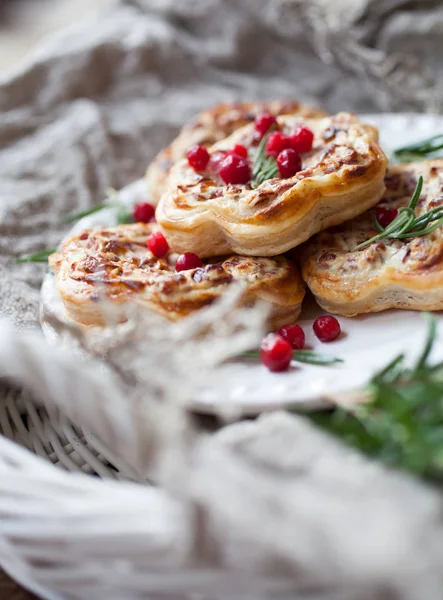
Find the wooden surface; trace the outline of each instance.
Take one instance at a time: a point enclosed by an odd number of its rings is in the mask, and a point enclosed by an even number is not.
[[[20,586],[19,586],[13,581],[3,572],[0,569],[0,596],[1,600],[35,600],[38,598],[32,594],[27,592]]]

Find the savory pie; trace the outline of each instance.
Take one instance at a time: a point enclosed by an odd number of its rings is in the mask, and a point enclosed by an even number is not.
[[[284,257],[264,258],[233,256],[203,261],[202,267],[179,272],[174,269],[178,255],[170,252],[163,258],[157,258],[147,249],[147,239],[152,232],[158,230],[157,225],[138,223],[103,229],[90,229],[72,237],[63,244],[60,251],[49,257],[50,266],[56,277],[58,290],[69,318],[84,325],[105,325],[110,304],[121,310],[121,320],[125,320],[125,310],[128,303],[132,301],[173,321],[177,320],[213,302],[234,282],[241,282],[244,286],[243,302],[248,305],[259,298],[270,303],[269,327],[274,328],[295,321],[299,314],[305,291],[305,286],[295,265]]]
[[[379,240],[360,250],[354,250],[357,246],[377,234],[372,217],[391,211],[391,220],[396,214],[396,209],[408,205],[420,174],[424,182],[416,210],[417,217],[432,209],[443,205],[443,159],[429,161],[389,166],[385,180],[386,192],[378,206],[355,219],[317,235],[303,247],[301,253],[302,275],[321,306],[330,312],[350,316],[393,308],[434,311],[443,309],[443,233],[441,227],[426,235],[403,240],[385,239]]]
[[[334,116],[311,119],[302,118],[298,115],[285,115],[277,118],[279,130],[288,137],[302,125],[314,133],[312,150],[302,154],[302,168],[291,177],[274,176],[255,187],[250,182],[242,184],[224,183],[219,176],[209,169],[197,173],[185,159],[178,162],[169,173],[166,190],[157,209],[157,219],[174,250],[193,252],[202,257],[234,253],[256,256],[275,256],[299,245],[317,232],[355,217],[377,203],[383,195],[387,159],[378,144],[378,131],[373,127],[361,123],[354,114],[340,113]],[[209,149],[211,156],[232,150],[236,145],[243,145],[249,152],[249,162],[253,162],[259,141],[253,123],[241,128]]]
[[[166,148],[159,153],[148,168],[147,177],[150,188],[151,196],[157,203],[165,188],[165,182],[171,166],[183,158],[190,147],[196,144],[209,146],[230,135],[236,130],[254,121],[257,116],[263,113],[268,113],[276,116],[286,114],[297,115],[301,117],[316,117],[325,116],[327,113],[315,107],[288,100],[260,102],[243,102],[220,104],[198,114],[195,119],[185,125],[176,139]]]

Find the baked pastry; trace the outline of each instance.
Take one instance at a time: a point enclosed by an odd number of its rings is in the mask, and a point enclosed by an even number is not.
[[[68,239],[57,253],[50,256],[49,264],[56,277],[58,291],[62,299],[69,318],[84,325],[104,325],[106,321],[107,298],[115,307],[122,307],[121,317],[124,321],[124,310],[128,302],[132,301],[173,321],[177,320],[213,302],[234,282],[242,282],[245,287],[243,302],[248,304],[259,298],[270,303],[271,307],[269,326],[274,329],[285,323],[294,322],[299,314],[305,291],[305,286],[295,265],[284,257],[278,256],[271,259],[237,256],[204,261],[201,268],[177,272],[174,265],[178,255],[170,252],[163,258],[157,258],[147,249],[147,240],[152,232],[158,230],[157,225],[137,223],[104,229],[87,230]]]
[[[376,312],[391,308],[422,310],[443,310],[443,233],[441,227],[428,235],[403,240],[383,239],[372,243],[366,248],[355,250],[356,246],[377,234],[373,224],[373,218],[376,214],[380,223],[385,216],[385,227],[396,214],[396,209],[408,205],[415,188],[418,177],[422,175],[424,183],[415,213],[419,216],[432,209],[443,205],[443,159],[430,161],[389,166],[385,181],[386,185],[385,195],[376,208],[353,220],[317,235],[302,248],[301,261],[303,277],[320,305],[330,312],[347,316],[353,316],[363,313]]]
[[[340,113],[334,116],[312,119],[302,119],[298,116],[285,115],[277,118],[279,130],[288,139],[301,125],[314,134],[312,150],[302,154],[302,167],[294,175],[283,178],[278,174],[254,187],[253,182],[237,184],[224,182],[219,175],[209,168],[197,173],[184,158],[170,170],[165,192],[157,208],[157,219],[171,244],[178,251],[190,251],[202,256],[224,255],[231,252],[256,256],[275,256],[297,246],[319,231],[352,218],[376,204],[384,192],[384,178],[387,160],[378,143],[378,134],[376,128],[361,123],[354,114]],[[211,147],[210,154],[213,158],[242,144],[249,152],[249,163],[254,163],[258,142],[255,124],[249,124]]]
[[[257,116],[263,113],[268,113],[274,115],[291,114],[303,117],[316,117],[325,116],[327,113],[315,107],[289,100],[277,100],[266,102],[243,102],[219,104],[198,114],[195,118],[184,126],[176,139],[166,148],[159,153],[148,168],[147,177],[152,197],[154,201],[158,202],[164,190],[165,182],[171,166],[186,156],[187,149],[196,144],[210,146],[233,133],[237,129],[254,121]]]

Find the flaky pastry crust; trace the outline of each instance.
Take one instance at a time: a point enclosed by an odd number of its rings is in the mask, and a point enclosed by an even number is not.
[[[125,320],[125,309],[129,302],[133,302],[170,320],[175,321],[213,302],[234,282],[244,283],[243,304],[250,304],[259,298],[270,304],[269,328],[275,328],[297,319],[305,292],[305,286],[295,265],[281,255],[271,259],[240,256],[232,256],[205,261],[202,268],[176,272],[175,265],[177,254],[169,253],[166,257],[158,259],[147,249],[146,242],[149,235],[159,228],[154,224],[137,223],[109,228],[87,230],[68,239],[62,246],[60,251],[50,256],[49,264],[56,277],[58,290],[69,318],[84,325],[105,325],[109,311],[109,301],[113,307],[122,308],[120,320]]]
[[[288,179],[272,178],[253,189],[250,184],[238,185],[224,184],[221,179],[209,171],[197,174],[184,159],[173,167],[168,178],[168,188],[161,198],[157,211],[157,219],[173,247],[178,251],[190,251],[202,256],[224,255],[231,252],[257,256],[275,256],[297,246],[319,231],[352,218],[376,204],[384,192],[384,178],[387,160],[378,143],[378,131],[373,127],[361,123],[356,116],[349,113],[340,113],[334,116],[315,119],[302,119],[297,116],[278,116],[279,127],[284,133],[291,134],[300,123],[304,124],[315,133],[313,150],[303,155],[303,170]],[[211,153],[230,149],[236,144],[244,144],[253,155],[258,143],[253,125],[247,125],[210,148]]]
[[[434,311],[443,309],[443,237],[441,227],[426,236],[405,240],[380,240],[361,250],[352,250],[359,244],[376,234],[372,221],[375,210],[370,210],[356,219],[317,235],[302,248],[301,255],[302,274],[318,303],[328,311],[345,316],[353,316],[364,313],[377,312],[391,308]],[[420,174],[424,179],[422,193],[416,209],[417,216],[443,204],[443,159],[389,166],[385,180],[386,192],[378,206],[386,208],[398,208],[408,204]]]
[[[147,169],[147,177],[152,197],[157,203],[165,189],[166,178],[172,166],[184,157],[188,149],[196,144],[208,147],[229,136],[236,130],[254,121],[257,116],[264,113],[269,113],[275,116],[286,114],[297,115],[301,117],[317,117],[326,116],[326,112],[318,108],[291,100],[276,100],[267,102],[237,102],[220,104],[201,112],[191,121],[184,126],[178,136],[170,145],[160,152]]]

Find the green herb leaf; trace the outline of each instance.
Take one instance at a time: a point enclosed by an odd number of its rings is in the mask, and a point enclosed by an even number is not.
[[[258,146],[255,154],[254,163],[252,174],[251,186],[253,189],[257,188],[260,184],[269,179],[276,177],[278,174],[278,167],[275,158],[271,156],[266,156],[265,150],[267,141],[270,135],[275,128],[274,124],[263,137]]]
[[[368,403],[341,406],[331,413],[302,413],[321,428],[339,437],[344,442],[368,455],[381,461],[390,466],[408,471],[443,485],[443,362],[433,365],[429,364],[429,358],[436,336],[436,321],[432,315],[424,315],[428,322],[428,332],[423,350],[414,368],[410,369],[406,366],[403,353],[396,357],[383,369],[373,377],[366,391],[370,393],[370,399]]]
[[[328,355],[321,354],[314,351],[308,350],[293,350],[293,360],[296,360],[298,362],[320,366],[328,366],[344,362],[342,359]],[[260,351],[255,350],[253,351],[248,351],[240,355],[246,358],[260,358]]]
[[[426,235],[432,232],[443,225],[443,207],[437,207],[417,217],[415,214],[416,207],[423,187],[423,177],[419,176],[414,192],[407,207],[402,207],[398,210],[398,214],[395,219],[384,228],[380,224],[374,215],[373,221],[375,229],[379,232],[376,235],[356,246],[352,251],[361,250],[378,241],[384,239],[410,239]]]
[[[16,263],[39,262],[47,262],[49,256],[55,252],[56,252],[56,249],[51,249],[47,250],[43,250],[31,255],[20,257],[15,260]]]
[[[98,205],[89,209],[64,217],[62,220],[65,223],[69,223],[74,222],[83,218],[107,208],[111,208],[111,205],[108,203],[104,203],[99,205]]]
[[[63,218],[63,222],[67,223],[74,222],[92,214],[96,213],[102,210],[112,208],[117,209],[117,220],[119,224],[133,223],[132,214],[128,209],[126,205],[119,200],[119,194],[114,188],[109,188],[107,191],[107,200],[103,203],[86,210],[68,216]]]
[[[397,158],[408,161],[427,157],[429,155],[434,153],[443,148],[443,134],[438,134],[416,143],[404,146],[395,150],[394,154]]]

